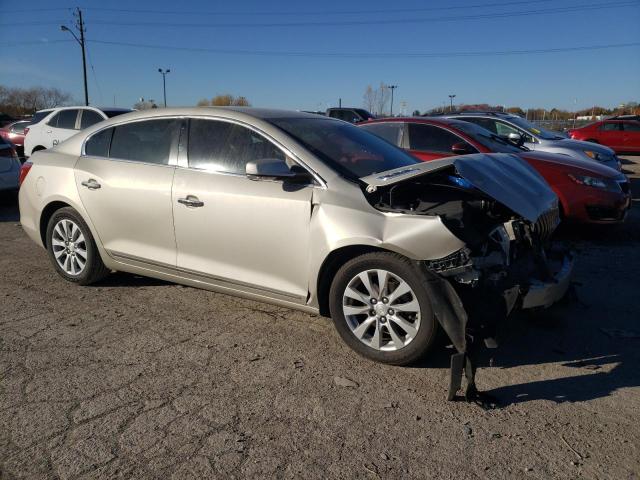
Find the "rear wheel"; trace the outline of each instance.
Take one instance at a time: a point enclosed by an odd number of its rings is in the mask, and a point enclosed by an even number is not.
[[[397,365],[405,365],[414,362],[426,353],[433,342],[437,330],[435,317],[424,284],[425,278],[410,261],[402,256],[390,253],[376,252],[357,257],[348,262],[337,272],[330,289],[330,305],[331,315],[337,330],[345,342],[361,355],[379,362]]]
[[[109,272],[103,263],[94,240],[88,227],[80,215],[73,208],[65,207],[55,212],[49,220],[46,235],[48,253],[53,264],[59,274],[68,281],[83,285],[87,285],[103,279]]]

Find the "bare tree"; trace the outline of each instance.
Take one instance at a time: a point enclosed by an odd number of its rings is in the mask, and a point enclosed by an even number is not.
[[[235,98],[234,106],[250,106],[250,103],[246,97],[242,96]]]
[[[389,103],[390,97],[389,91],[382,81],[377,91],[376,104],[377,111],[377,115],[384,115],[385,110],[388,103]]]
[[[247,98],[243,96],[235,97],[230,94],[223,94],[221,95],[217,95],[210,100],[204,99],[200,100],[197,104],[197,106],[249,106],[251,105]]]
[[[9,87],[0,86],[0,111],[13,115],[24,115],[31,114],[38,110],[46,108],[52,108],[68,104],[71,100],[71,95],[56,88],[32,87],[29,88]]]
[[[366,110],[373,113],[377,104],[377,90],[374,90],[371,85],[368,85],[363,96],[363,104]]]

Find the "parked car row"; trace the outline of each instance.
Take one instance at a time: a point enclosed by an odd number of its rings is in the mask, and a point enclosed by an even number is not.
[[[623,221],[631,204],[631,196],[628,178],[616,169],[609,168],[605,162],[598,162],[587,156],[569,155],[529,149],[520,144],[523,137],[517,132],[502,129],[501,119],[472,116],[472,123],[465,116],[429,118],[395,118],[379,119],[360,124],[359,127],[380,136],[394,144],[409,151],[414,156],[424,161],[429,161],[454,155],[463,155],[477,153],[510,153],[529,163],[549,184],[559,198],[560,214],[563,219],[594,223],[613,223]],[[508,135],[518,135],[515,139]]]

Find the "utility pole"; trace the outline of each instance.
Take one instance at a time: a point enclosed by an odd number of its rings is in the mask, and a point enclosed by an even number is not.
[[[452,94],[448,95],[450,99],[450,112],[453,112],[453,100],[456,96],[455,94]]]
[[[339,108],[343,107],[342,106],[342,100],[343,99],[339,98]]]
[[[164,101],[164,105],[165,109],[167,107],[166,94],[166,74],[170,73],[170,69],[162,70],[164,69],[160,68],[159,67],[158,72],[162,74],[163,78],[163,91]]]
[[[390,112],[390,116],[393,116],[393,109],[394,95],[394,91],[397,87],[398,89],[398,85],[387,85],[387,88],[391,90],[391,95]]]
[[[59,27],[63,31],[67,31],[71,34],[81,47],[83,67],[84,92],[85,96],[85,105],[89,106],[88,87],[87,81],[86,62],[85,39],[84,37],[85,29],[82,16],[82,12],[78,7],[73,15],[78,17],[77,18],[76,28],[78,29],[80,35],[79,39],[74,32],[70,29],[63,25]]]

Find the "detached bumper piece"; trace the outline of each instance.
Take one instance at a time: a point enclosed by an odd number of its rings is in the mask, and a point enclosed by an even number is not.
[[[532,280],[528,290],[522,300],[522,309],[541,308],[546,308],[563,298],[570,286],[574,263],[573,255],[568,252],[560,262],[550,263],[552,268],[555,266],[553,274],[553,280],[545,282],[536,280]]]

